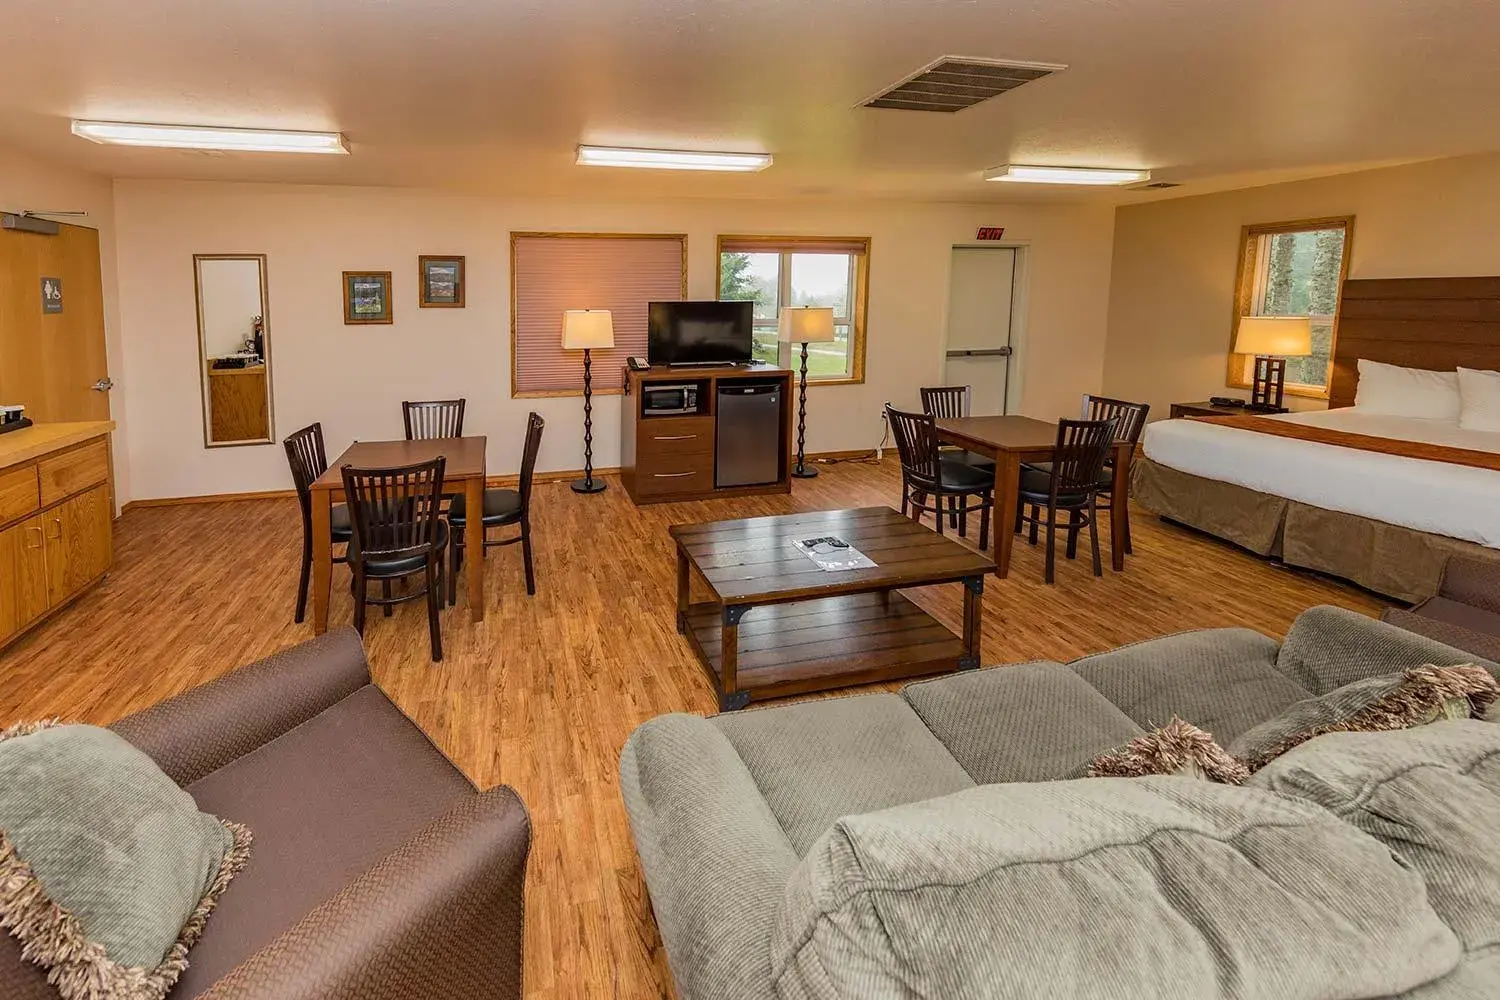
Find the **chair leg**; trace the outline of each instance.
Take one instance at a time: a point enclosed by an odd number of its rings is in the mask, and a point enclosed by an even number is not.
[[[1014,534],[1019,534],[1023,531],[1025,505],[1018,500],[1016,507],[1016,515],[1014,529]]]
[[[1082,528],[1081,511],[1073,510],[1069,512],[1069,520],[1066,556],[1069,560],[1076,559],[1078,538]]]
[[[304,537],[304,541],[294,621],[299,624],[303,623],[305,617],[306,603],[309,586],[312,557],[310,539]]]
[[[353,578],[354,590],[354,599],[355,603],[353,624],[359,634],[363,635],[365,626],[366,608],[366,582],[362,570],[356,570]]]
[[[967,504],[968,496],[958,498],[954,498],[959,501],[957,530],[960,538],[966,538],[968,505]]]
[[[1038,542],[1038,535],[1040,516],[1040,506],[1033,504],[1030,507],[1030,527],[1028,540],[1030,545],[1035,546]]]
[[[528,596],[534,596],[536,591],[535,584],[531,538],[528,522],[524,519],[521,523],[521,542],[523,553],[523,562]]]
[[[943,535],[946,516],[944,506],[944,497],[940,494],[935,494],[934,508],[934,519],[936,528],[939,535]]]
[[[1055,538],[1057,523],[1055,508],[1049,504],[1047,511],[1048,515],[1045,564],[1045,582],[1050,585],[1055,582]]]
[[[456,605],[456,585],[458,577],[462,546],[458,539],[462,531],[454,531],[450,540],[449,569],[447,576],[447,594],[449,607]]]
[[[989,542],[989,527],[993,496],[993,492],[987,492],[981,495],[979,547],[981,551],[987,550]]]
[[[426,568],[427,599],[431,644],[431,653],[433,662],[439,662],[443,659],[439,613],[441,602],[441,572],[437,564],[442,554],[436,554],[428,560]]]
[[[962,532],[960,524],[959,502],[960,498],[951,494],[948,499],[949,523],[950,527],[960,531],[962,537]]]
[[[388,602],[392,595],[392,582],[389,578],[382,580],[382,597]],[[393,615],[393,605],[386,603],[383,607],[383,616],[388,618]]]
[[[1091,497],[1089,515],[1089,526],[1093,559],[1093,570],[1095,578],[1103,575],[1098,531],[1097,505]]]

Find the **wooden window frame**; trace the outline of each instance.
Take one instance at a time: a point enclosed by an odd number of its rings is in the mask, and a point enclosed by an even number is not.
[[[524,239],[599,239],[622,240],[676,240],[681,244],[680,295],[685,301],[688,293],[688,235],[684,233],[645,233],[631,232],[613,233],[546,231],[511,231],[510,236],[509,264],[510,268],[510,343],[511,399],[580,397],[584,394],[582,388],[562,390],[517,390],[517,319],[516,258],[518,241]],[[591,394],[595,396],[623,394],[623,385],[604,388],[593,387]]]
[[[1342,226],[1345,232],[1339,279],[1339,293],[1331,319],[1330,368],[1328,379],[1331,380],[1332,358],[1336,350],[1341,309],[1343,283],[1347,281],[1355,230],[1355,217],[1350,215],[1297,220],[1277,223],[1246,225],[1241,230],[1232,319],[1228,348],[1226,387],[1250,389],[1252,356],[1233,352],[1241,317],[1250,315],[1264,282],[1264,266],[1257,259],[1257,249],[1261,237],[1287,233],[1303,232]],[[1326,381],[1324,386],[1288,383],[1285,388],[1285,395],[1328,400],[1329,389]]]
[[[788,245],[842,243],[863,245],[863,253],[852,255],[853,279],[851,285],[851,315],[847,319],[851,332],[850,366],[848,375],[834,378],[820,378],[809,376],[808,384],[822,386],[864,384],[865,378],[865,362],[871,241],[868,236],[848,237],[720,234],[717,238],[714,266],[716,298],[721,293],[722,259],[725,244],[733,242],[761,243],[784,247]],[[777,295],[790,295],[790,265],[785,255],[796,250],[768,250],[762,252],[775,252],[782,255]]]

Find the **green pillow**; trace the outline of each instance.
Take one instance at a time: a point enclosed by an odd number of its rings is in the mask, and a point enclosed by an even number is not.
[[[198,811],[192,797],[168,778],[151,759],[111,731],[91,726],[37,723],[0,731],[0,925],[20,943],[24,957],[44,969],[64,1000],[147,1000],[164,997],[186,967],[186,954],[199,937],[219,895],[249,858],[250,831]]]

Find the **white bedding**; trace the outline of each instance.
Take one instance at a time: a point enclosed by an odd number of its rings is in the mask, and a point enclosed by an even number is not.
[[[1372,452],[1264,434],[1189,420],[1166,420],[1148,425],[1143,442],[1144,453],[1154,462],[1189,474],[1226,482],[1327,509],[1500,548],[1500,472]],[[1360,434],[1500,453],[1500,433],[1462,430],[1456,422],[1369,414],[1343,409],[1283,415],[1273,418]]]

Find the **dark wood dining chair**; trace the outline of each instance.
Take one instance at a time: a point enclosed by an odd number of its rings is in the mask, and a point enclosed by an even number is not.
[[[463,437],[463,423],[466,400],[461,398],[450,400],[415,401],[403,401],[402,406],[406,440],[421,440]]]
[[[968,511],[979,510],[981,518],[979,546],[981,550],[988,547],[989,514],[993,503],[994,475],[975,468],[957,459],[943,457],[940,450],[934,414],[897,411],[887,403],[886,410],[887,420],[896,443],[902,466],[902,512],[919,521],[923,512],[933,512],[938,534],[944,534],[944,520],[945,506],[956,507],[958,534],[965,538]],[[978,504],[969,504],[970,497],[978,498]]]
[[[446,550],[450,531],[440,514],[445,458],[440,456],[431,461],[393,468],[359,468],[344,465],[341,470],[353,528],[347,556],[354,574],[355,592],[354,627],[363,635],[367,602],[382,605],[387,618],[395,604],[427,596],[432,661],[442,661],[440,620]],[[424,585],[392,596],[391,582],[395,580],[407,581],[420,573]],[[383,586],[380,598],[368,596],[368,583],[378,579]]]
[[[1057,527],[1067,529],[1067,558],[1075,559],[1079,534],[1085,526],[1090,530],[1094,576],[1103,576],[1097,525],[1097,497],[1101,489],[1104,466],[1116,443],[1117,423],[1116,419],[1075,421],[1066,419],[1059,422],[1053,461],[1049,470],[1028,466],[1022,467],[1016,531],[1023,522],[1030,525],[1029,543],[1037,544],[1039,527],[1046,526],[1045,582],[1055,583],[1055,539]],[[1067,512],[1069,522],[1061,524],[1058,515]]]
[[[532,411],[528,418],[518,489],[485,489],[481,524],[486,534],[484,548],[510,545],[518,542],[522,545],[527,594],[535,595],[535,584],[529,511],[535,465],[545,424],[541,416]],[[452,528],[452,545],[448,589],[449,605],[456,603],[457,580],[463,557],[464,533],[467,521],[466,496],[460,495],[453,500],[447,517]],[[489,528],[517,524],[520,534],[510,538],[492,539],[488,537]]]
[[[328,465],[320,423],[315,423],[294,432],[283,440],[297,495],[302,523],[303,547],[294,622],[304,622],[313,552],[311,484],[327,470]],[[330,514],[331,537],[334,545],[347,544],[352,534],[350,516],[346,504],[333,505]],[[345,557],[334,554],[333,563],[346,562]]]
[[[970,416],[972,387],[967,385],[922,387],[919,390],[924,412],[939,418],[956,418]],[[959,448],[941,445],[942,457],[956,460],[986,472],[993,478],[996,464],[988,457]],[[956,525],[957,515],[956,508],[950,511],[950,523]]]
[[[1127,442],[1133,451],[1140,441],[1150,410],[1149,404],[1128,401],[1087,393],[1083,397],[1082,420],[1116,419],[1118,442]],[[1109,512],[1112,519],[1117,515],[1113,487],[1115,454],[1112,450],[1105,465],[1099,495],[1099,510]],[[1133,554],[1128,506],[1121,507],[1125,520],[1125,539],[1124,550],[1127,555]],[[1028,463],[1029,467],[1046,472],[1051,472],[1051,463]],[[1128,505],[1128,497],[1122,502]]]

